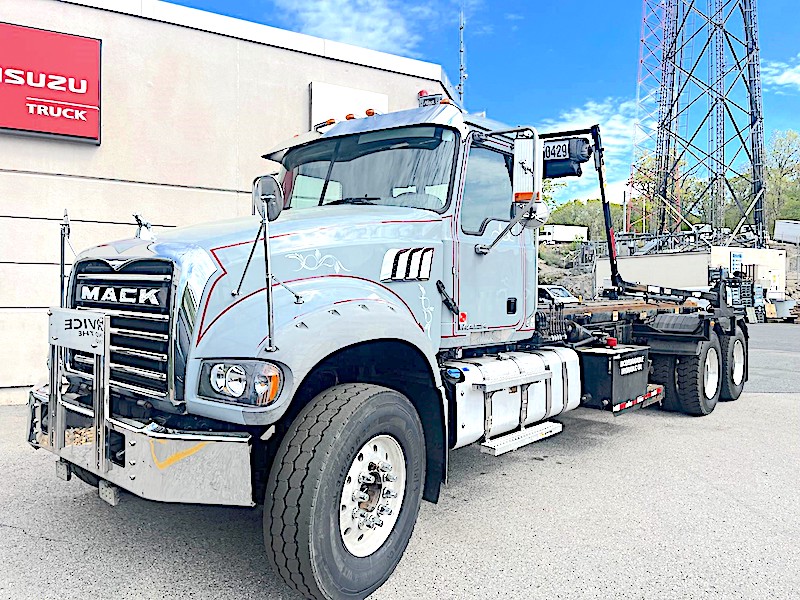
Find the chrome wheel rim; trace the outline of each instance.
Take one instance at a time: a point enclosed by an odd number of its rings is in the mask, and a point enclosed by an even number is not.
[[[386,542],[396,523],[402,507],[406,483],[406,466],[404,453],[398,441],[390,435],[382,434],[372,438],[357,452],[345,478],[339,505],[340,535],[346,549],[355,557],[365,557],[374,553]]]
[[[710,399],[714,397],[717,391],[719,380],[719,356],[716,348],[712,347],[708,351],[705,359],[704,372],[704,391],[706,398]]]
[[[743,382],[745,367],[745,360],[744,345],[741,340],[735,338],[734,342],[732,355],[732,381],[735,386],[739,386]]]

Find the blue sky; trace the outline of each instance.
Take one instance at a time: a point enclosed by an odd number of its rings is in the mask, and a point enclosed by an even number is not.
[[[609,178],[618,194],[629,173],[633,143],[642,6],[641,0],[574,0],[568,3],[537,0],[465,0],[467,16],[466,42],[468,79],[465,91],[466,108],[471,112],[485,110],[490,118],[512,124],[533,124],[543,129],[600,123],[604,132]],[[174,3],[327,38],[442,64],[455,85],[458,77],[458,15],[460,0],[241,0],[170,0]],[[758,3],[766,131],[800,129],[800,6],[797,0],[762,0]],[[592,182],[583,180],[569,189],[576,196]]]

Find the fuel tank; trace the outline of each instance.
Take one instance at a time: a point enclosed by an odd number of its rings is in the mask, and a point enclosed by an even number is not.
[[[580,403],[581,388],[579,359],[576,351],[565,348],[547,348],[533,351],[503,353],[475,358],[448,361],[444,367],[460,371],[462,381],[454,384],[455,401],[454,430],[456,448],[481,440],[489,439],[510,431],[542,421],[578,407]]]

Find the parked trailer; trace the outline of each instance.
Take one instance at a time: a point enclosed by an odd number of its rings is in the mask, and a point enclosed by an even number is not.
[[[775,241],[800,245],[800,221],[786,220],[777,220],[775,221],[773,238]]]
[[[577,241],[584,241],[588,240],[588,227],[582,226],[555,224],[557,225],[544,225],[540,230],[540,242],[545,244],[570,243]]]
[[[389,578],[410,540],[422,498],[436,503],[446,477],[449,452],[471,443],[496,456],[562,431],[558,416],[583,406],[621,414],[653,403],[699,416],[713,411],[719,398],[737,399],[747,376],[747,330],[738,308],[725,304],[731,279],[702,294],[710,309],[614,302],[600,310],[537,305],[537,229],[548,220],[548,208],[541,200],[542,179],[581,175],[581,165],[594,157],[612,250],[613,234],[603,182],[603,162],[599,128],[540,135],[532,126],[493,131],[491,124],[446,104],[349,120],[294,139],[264,155],[281,165],[279,174],[255,180],[252,204],[260,219],[240,218],[166,232],[153,240],[142,219],[138,237],[89,249],[76,258],[60,306],[50,310],[50,382],[29,395],[28,442],[56,454],[59,478],[75,476],[97,487],[103,500],[116,505],[123,490],[154,501],[250,506],[262,503],[267,558],[285,583],[309,598],[365,598]],[[651,300],[688,298],[688,292],[625,283],[611,254],[614,295],[633,293]]]

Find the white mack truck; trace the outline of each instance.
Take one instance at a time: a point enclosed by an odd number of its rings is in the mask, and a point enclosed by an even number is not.
[[[711,414],[719,399],[736,400],[747,378],[747,326],[735,302],[737,280],[722,274],[709,292],[692,292],[626,283],[617,271],[609,207],[605,199],[600,128],[540,135],[531,126],[502,130],[445,103],[411,110],[344,121],[296,138],[264,156],[280,165],[280,172],[254,181],[253,206],[258,215],[178,229],[153,238],[141,221],[138,237],[89,249],[76,258],[62,296],[62,306],[50,310],[49,383],[30,392],[28,443],[56,454],[58,477],[76,477],[97,487],[103,500],[116,505],[121,489],[153,501],[246,506],[262,504],[266,551],[284,582],[309,598],[347,599],[367,597],[390,577],[410,540],[422,498],[435,503],[446,478],[449,451],[474,443],[495,456],[562,431],[559,415],[583,406],[620,414],[652,404],[695,415]],[[581,175],[581,164],[592,160],[597,171],[604,203],[615,296],[630,298],[576,307],[537,306],[537,230],[549,217],[541,195],[542,178]],[[682,303],[693,296],[704,309]]]

